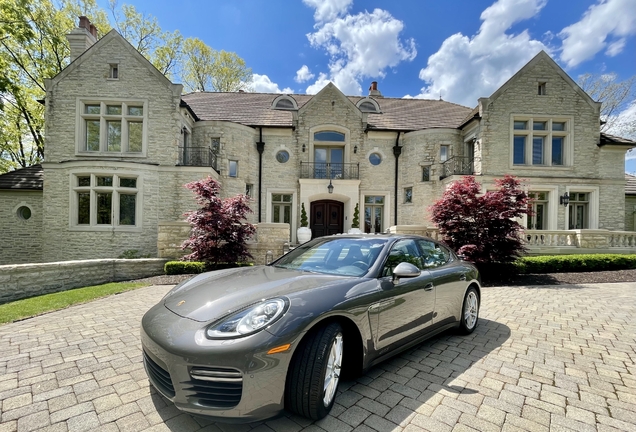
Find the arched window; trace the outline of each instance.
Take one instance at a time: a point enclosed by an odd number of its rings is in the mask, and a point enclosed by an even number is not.
[[[294,98],[290,96],[286,95],[281,95],[276,97],[272,103],[271,109],[282,110],[297,110],[298,108],[297,104]]]
[[[356,106],[359,108],[361,112],[366,113],[380,113],[381,111],[378,103],[373,98],[365,97],[357,102]]]
[[[340,142],[345,142],[345,134],[340,132],[334,131],[322,131],[314,133],[314,141],[318,141],[325,142],[323,141]]]

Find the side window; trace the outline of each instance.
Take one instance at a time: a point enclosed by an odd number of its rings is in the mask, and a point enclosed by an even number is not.
[[[382,276],[390,276],[397,265],[403,262],[407,262],[412,264],[421,269],[423,268],[421,256],[420,252],[414,240],[408,239],[400,240],[393,245],[383,268]]]
[[[422,260],[424,268],[431,268],[440,266],[445,264],[450,260],[451,255],[447,248],[443,246],[433,242],[424,240],[418,240],[418,244],[422,251]]]

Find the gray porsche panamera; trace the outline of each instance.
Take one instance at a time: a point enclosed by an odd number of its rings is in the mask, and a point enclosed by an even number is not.
[[[143,316],[141,330],[144,363],[149,380],[158,391],[181,410],[225,422],[248,422],[274,417],[285,409],[315,420],[325,417],[333,406],[340,377],[344,374],[352,376],[453,326],[466,335],[477,326],[481,292],[478,270],[471,264],[460,260],[449,248],[427,237],[390,235],[340,235],[318,238],[302,245],[267,266],[245,267],[204,273],[176,286]]]

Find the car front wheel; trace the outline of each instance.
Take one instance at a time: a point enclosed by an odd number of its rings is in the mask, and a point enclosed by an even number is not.
[[[286,408],[298,414],[316,420],[324,418],[330,411],[333,406],[341,372],[344,347],[343,332],[339,323],[332,323],[315,330],[303,340],[297,350],[291,363],[285,390]]]
[[[469,334],[473,332],[477,325],[480,305],[479,296],[475,288],[471,287],[466,293],[463,303],[460,325],[460,332],[463,334]]]

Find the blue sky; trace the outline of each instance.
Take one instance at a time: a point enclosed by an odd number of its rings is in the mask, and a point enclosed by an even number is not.
[[[371,81],[378,81],[378,87],[384,96],[439,98],[471,107],[476,106],[478,97],[488,96],[541,49],[547,51],[574,79],[583,74],[616,74],[621,81],[636,74],[636,0],[474,0],[470,1],[390,0],[219,0],[208,2],[189,0],[127,0],[140,11],[155,16],[164,30],[178,30],[186,37],[198,37],[213,48],[236,52],[254,70],[254,91],[277,93],[315,93],[331,80],[347,95],[367,94]],[[634,159],[628,158],[626,169],[636,173],[636,154]],[[631,110],[622,115],[636,118],[636,104],[632,104]],[[108,0],[98,0],[104,8]]]

